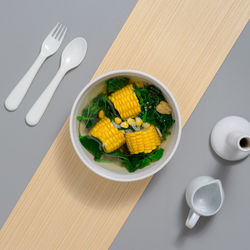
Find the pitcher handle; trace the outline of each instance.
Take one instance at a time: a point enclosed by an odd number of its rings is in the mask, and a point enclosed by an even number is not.
[[[189,228],[192,229],[196,224],[200,217],[199,215],[194,212],[190,209],[185,225]]]

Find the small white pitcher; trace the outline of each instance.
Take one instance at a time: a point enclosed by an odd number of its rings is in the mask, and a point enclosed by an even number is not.
[[[201,176],[192,180],[188,186],[186,190],[186,199],[188,206],[189,204],[190,210],[186,222],[186,226],[191,229],[195,226],[200,216],[211,216],[216,214],[220,209],[223,203],[224,199],[224,193],[221,181],[213,178],[209,176]]]

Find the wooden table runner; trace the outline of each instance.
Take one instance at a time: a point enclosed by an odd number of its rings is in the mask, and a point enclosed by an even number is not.
[[[153,75],[165,83],[175,96],[179,105],[184,125],[249,19],[249,0],[188,0],[140,0],[137,4],[94,76],[116,69],[137,69]],[[122,226],[150,181],[150,178],[133,183],[119,183],[107,180],[96,175],[86,168],[75,154],[70,141],[67,121],[48,152],[2,229],[0,236],[0,249],[92,249],[107,249],[111,244]]]

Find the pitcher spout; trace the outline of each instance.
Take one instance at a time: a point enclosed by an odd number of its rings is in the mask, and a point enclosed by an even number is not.
[[[220,196],[222,201],[224,198],[224,192],[221,181],[219,179],[215,179],[213,184],[217,186],[218,193]]]
[[[207,184],[207,191],[209,191],[210,197],[213,202],[214,209],[219,210],[224,200],[224,192],[221,181],[218,179],[216,179]]]

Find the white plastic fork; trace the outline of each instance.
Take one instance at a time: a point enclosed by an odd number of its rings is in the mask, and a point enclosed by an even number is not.
[[[8,96],[5,102],[5,107],[10,111],[15,111],[19,106],[27,92],[33,80],[44,61],[50,56],[56,53],[62,42],[67,30],[66,26],[64,26],[61,24],[57,23],[57,24],[48,35],[43,42],[39,55],[33,64],[23,77]]]

